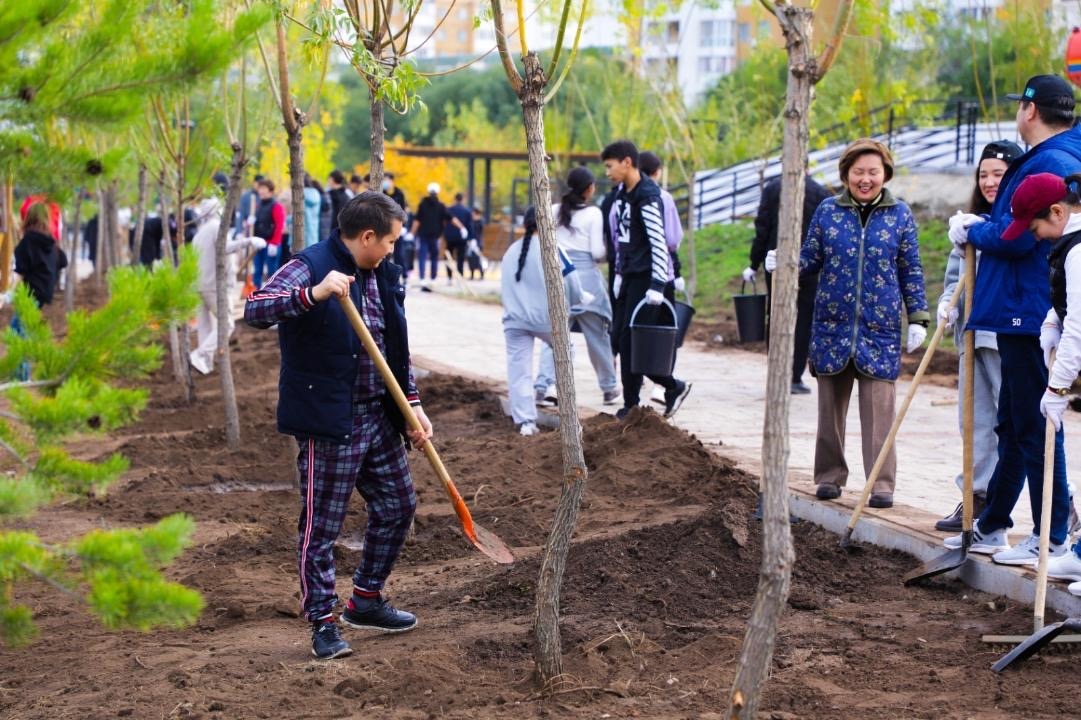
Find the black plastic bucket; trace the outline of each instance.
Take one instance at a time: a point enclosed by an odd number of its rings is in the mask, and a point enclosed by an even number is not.
[[[733,296],[740,343],[760,342],[766,340],[766,312],[768,295],[757,293],[755,285],[752,281],[752,294],[745,294],[745,281],[741,286],[741,294]]]
[[[674,304],[678,330],[676,346],[678,348],[682,346],[691,322],[696,311],[694,307],[687,303],[676,300]]]
[[[641,308],[647,301],[643,298],[634,309],[630,322],[631,340],[631,373],[665,377],[671,375],[674,366],[679,329],[677,323],[678,318],[675,309],[666,298],[663,303],[671,313],[673,324],[668,326],[636,324],[636,318]]]

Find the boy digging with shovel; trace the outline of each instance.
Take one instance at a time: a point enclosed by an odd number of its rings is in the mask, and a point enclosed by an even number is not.
[[[266,285],[247,299],[244,321],[255,328],[279,327],[281,363],[277,417],[278,431],[297,437],[301,500],[298,553],[303,614],[313,627],[312,654],[325,660],[351,654],[352,649],[341,637],[333,612],[336,603],[333,546],[340,532],[354,486],[367,502],[368,519],[359,566],[353,576],[353,593],[340,619],[350,627],[400,633],[416,627],[416,616],[392,607],[380,594],[403,545],[415,511],[416,500],[402,436],[421,447],[432,435],[431,424],[421,407],[410,363],[400,267],[384,260],[391,253],[406,218],[402,208],[381,192],[364,192],[349,200],[338,216],[338,227],[327,240],[305,249],[275,273]],[[374,363],[363,348],[337,298],[350,296],[393,372],[423,431],[409,431]]]

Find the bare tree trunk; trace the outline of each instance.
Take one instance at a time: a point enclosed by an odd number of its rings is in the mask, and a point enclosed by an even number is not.
[[[112,242],[112,262],[111,267],[117,267],[123,264],[123,253],[125,242],[125,238],[121,231],[119,219],[119,208],[118,204],[119,186],[118,181],[114,179],[109,186],[109,200],[113,229]]]
[[[808,119],[815,64],[810,47],[813,14],[808,8],[778,5],[777,10],[787,43],[789,63],[782,162],[782,181],[776,269],[772,284],[772,317],[767,379],[767,397],[762,445],[763,549],[760,579],[731,694],[729,714],[732,719],[754,720],[762,688],[769,675],[777,629],[789,591],[791,568],[794,558],[790,534],[787,489],[787,466],[789,455],[789,408],[800,242],[808,142]]]
[[[159,181],[159,201],[163,232],[163,237],[161,242],[162,262],[173,263],[173,256],[172,252],[173,246],[171,230],[169,226],[169,216],[166,198],[164,183]],[[183,383],[183,367],[181,363],[179,332],[176,323],[170,323],[169,328],[170,350],[173,368],[174,376],[178,383]]]
[[[186,399],[189,404],[193,404],[195,400],[195,387],[190,360],[191,344],[189,324],[185,323],[178,327],[178,348],[177,359],[179,363],[179,372],[178,381],[184,389]],[[185,244],[184,195],[185,179],[183,158],[178,167],[177,207],[176,212],[177,223],[176,248],[177,256],[169,255],[174,267],[179,264],[179,251]]]
[[[226,443],[230,450],[238,449],[240,445],[240,422],[232,369],[228,318],[232,311],[232,299],[229,289],[231,284],[228,269],[228,257],[226,253],[226,244],[231,223],[227,221],[232,218],[240,199],[243,170],[247,162],[242,145],[235,141],[232,146],[233,153],[229,183],[223,215],[215,245],[216,249],[215,283],[216,297],[217,335],[218,340],[216,363],[220,371],[225,417]]]
[[[374,91],[369,89],[371,126],[370,133],[370,188],[374,190],[380,190],[385,170],[384,164],[385,160],[385,135],[386,131],[384,117],[385,108],[383,102],[377,99]]]
[[[133,243],[131,255],[131,265],[136,266],[139,261],[139,254],[137,250],[141,245],[142,236],[145,229],[145,223],[147,212],[147,198],[148,186],[147,169],[145,164],[140,163],[138,174],[138,193],[135,214],[135,223],[133,235]]]
[[[304,113],[296,107],[290,94],[289,74],[284,19],[277,24],[277,52],[279,71],[279,81],[281,96],[281,109],[288,140],[292,212],[291,250],[296,254],[305,248],[304,227],[304,158],[302,140],[302,135],[306,119]]]
[[[82,188],[77,188],[75,204],[71,229],[71,238],[68,248],[68,265],[66,270],[64,291],[65,299],[65,312],[70,314],[74,309],[75,292],[78,279],[78,258],[81,234]]]
[[[570,354],[569,317],[557,249],[544,141],[543,104],[546,80],[539,58],[533,52],[524,57],[525,74],[521,97],[538,231],[552,329],[559,407],[563,470],[562,491],[542,558],[537,586],[534,622],[534,657],[539,680],[544,688],[551,689],[561,682],[563,673],[559,618],[560,591],[568,553],[588,475],[582,444],[582,431],[578,416],[572,363]]]
[[[108,216],[105,199],[105,194],[99,182],[97,193],[98,203],[98,231],[94,267],[94,282],[99,288],[102,284],[107,262],[105,246],[108,240]]]

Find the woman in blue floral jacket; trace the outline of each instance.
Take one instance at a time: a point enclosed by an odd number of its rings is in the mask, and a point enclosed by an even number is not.
[[[810,353],[819,388],[818,421],[814,472],[818,499],[837,499],[847,481],[848,467],[844,457],[845,423],[853,382],[858,382],[864,471],[869,472],[885,440],[894,417],[895,381],[899,375],[902,334],[901,302],[908,315],[906,351],[913,352],[923,344],[929,319],[915,221],[909,208],[883,187],[893,176],[892,158],[887,147],[868,138],[852,142],[839,159],[840,178],[845,187],[842,193],[819,204],[800,255],[800,274],[819,273]],[[875,483],[869,505],[880,508],[892,507],[896,468],[896,456],[892,449]]]

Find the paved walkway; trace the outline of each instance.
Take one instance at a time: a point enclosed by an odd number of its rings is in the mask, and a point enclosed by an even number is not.
[[[717,352],[689,342],[678,353],[676,375],[695,384],[673,423],[698,437],[707,446],[723,445],[723,452],[757,475],[761,466],[761,436],[765,402],[766,356],[733,348]],[[411,285],[407,302],[411,348],[418,364],[456,369],[470,375],[502,383],[506,381],[505,356],[497,282],[469,283],[481,300],[466,299],[459,285],[448,286],[442,277],[431,294]],[[957,424],[956,392],[941,386],[921,384],[897,439],[898,473],[895,509],[875,513],[916,531],[929,531],[934,518],[952,510],[961,495],[952,482],[961,465],[961,442]],[[815,394],[791,397],[791,485],[795,490],[814,491],[810,480],[813,464],[817,400]],[[576,346],[575,372],[579,406],[585,411],[614,412],[615,408],[602,406],[601,396],[580,335],[571,334]],[[865,483],[860,448],[857,402],[853,399],[849,416],[847,446],[851,474],[844,500],[853,500]],[[1081,456],[1081,417],[1067,412],[1066,452],[1072,468]],[[1026,489],[1014,515],[1016,534],[1027,534],[1032,528]],[[898,408],[910,384],[899,381]],[[815,380],[807,375],[804,379],[816,393]]]

